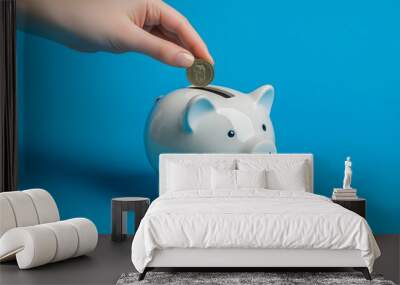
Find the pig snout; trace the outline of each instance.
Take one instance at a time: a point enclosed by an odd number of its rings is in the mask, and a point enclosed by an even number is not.
[[[246,143],[246,152],[251,153],[276,153],[276,148],[274,143],[270,141],[263,139],[259,139],[255,138],[250,140]]]

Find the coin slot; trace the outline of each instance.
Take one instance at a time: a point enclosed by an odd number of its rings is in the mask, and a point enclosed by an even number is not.
[[[207,87],[202,87],[192,86],[188,88],[202,90],[210,92],[223,97],[226,98],[231,98],[235,96],[235,95],[231,93],[224,90],[218,89],[219,88]]]

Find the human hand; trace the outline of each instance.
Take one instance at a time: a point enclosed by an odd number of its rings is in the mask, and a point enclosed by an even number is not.
[[[213,63],[213,60],[204,42],[186,18],[170,6],[160,0],[30,0],[17,0],[18,25],[28,31],[59,42],[72,48],[82,51],[93,52],[97,51],[124,52],[134,51],[143,53],[170,65],[181,67],[188,67],[193,63],[194,57],[201,58]]]

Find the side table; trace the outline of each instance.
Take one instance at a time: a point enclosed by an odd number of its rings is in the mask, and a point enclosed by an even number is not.
[[[126,233],[127,211],[133,211],[135,216],[135,231],[138,229],[140,222],[144,216],[150,204],[150,199],[142,197],[121,197],[117,198],[113,198],[112,201],[112,235],[111,237],[113,241],[122,241],[126,239]]]
[[[361,217],[366,218],[366,199],[360,198],[359,198],[352,200],[348,200],[332,199],[332,203],[333,202],[340,205],[345,208],[354,212],[361,216]]]

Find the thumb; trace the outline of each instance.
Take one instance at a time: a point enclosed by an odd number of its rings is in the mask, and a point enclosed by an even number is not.
[[[178,45],[174,43],[151,34],[148,32],[136,26],[132,25],[131,28],[131,33],[127,33],[124,42],[125,47],[129,50],[140,52],[148,55],[158,60],[170,65],[180,67],[188,67],[192,65],[194,61],[194,57],[189,51]]]

